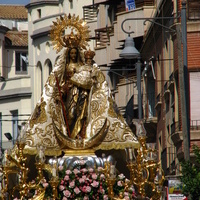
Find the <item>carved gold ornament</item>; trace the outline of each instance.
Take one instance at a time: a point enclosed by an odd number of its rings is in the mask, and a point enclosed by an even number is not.
[[[57,22],[53,22],[52,28],[50,32],[50,36],[52,41],[53,46],[57,53],[60,52],[63,47],[69,47],[67,48],[77,47],[81,48],[86,49],[86,46],[88,46],[89,36],[89,32],[90,32],[87,25],[86,24],[83,19],[79,19],[79,16],[77,16],[69,14],[67,17],[66,13],[64,16],[60,16],[60,18],[56,18]],[[70,29],[72,31],[69,33]]]

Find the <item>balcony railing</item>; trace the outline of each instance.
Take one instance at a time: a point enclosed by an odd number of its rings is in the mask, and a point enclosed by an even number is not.
[[[191,120],[190,123],[190,130],[200,130],[200,120]]]
[[[96,47],[102,46],[106,46],[106,44],[110,42],[110,33],[111,35],[114,31],[114,26],[109,26],[108,28],[108,26],[103,28],[97,29],[95,31]]]
[[[97,17],[97,12],[98,6],[96,5],[90,5],[86,6],[83,6],[83,19],[88,22],[89,21],[95,20]]]
[[[167,81],[164,85],[164,95],[165,99],[169,98],[169,96],[170,92],[168,88],[169,82]]]
[[[170,91],[171,89],[171,92],[174,87],[174,73],[172,73],[169,77],[169,82],[168,87]]]
[[[171,174],[175,173],[176,167],[176,157],[177,159],[176,154],[176,150],[175,146],[170,146],[172,147],[167,147],[168,160],[169,172]]]
[[[200,130],[200,120],[191,120],[190,123],[190,130]],[[178,122],[173,122],[175,123],[171,124],[171,134],[174,134],[176,132],[181,131],[180,123]]]
[[[161,95],[159,93],[156,98],[156,102],[155,109],[160,109],[161,107],[162,102],[161,101]]]
[[[180,126],[179,122],[173,122],[175,123],[171,124],[171,134],[175,134],[174,133],[180,130]]]

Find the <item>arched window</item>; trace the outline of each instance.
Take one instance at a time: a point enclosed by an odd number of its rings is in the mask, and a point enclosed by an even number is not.
[[[46,81],[52,70],[52,61],[51,63],[50,59],[47,59],[44,64],[44,77],[43,77],[45,81]]]
[[[35,86],[36,90],[35,92],[37,95],[38,100],[41,95],[43,87],[43,74],[42,65],[40,61],[38,61],[36,71],[36,76],[35,80],[36,82],[35,81],[36,86],[35,84],[36,88]]]

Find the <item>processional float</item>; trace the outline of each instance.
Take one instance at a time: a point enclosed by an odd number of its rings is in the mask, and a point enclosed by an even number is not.
[[[108,198],[113,199],[125,199],[125,194],[133,186],[137,195],[128,197],[132,199],[144,199],[151,190],[150,198],[154,199],[160,199],[164,177],[160,164],[157,160],[157,152],[154,145],[146,143],[146,133],[142,120],[133,120],[133,123],[136,127],[136,134],[133,133],[117,109],[104,75],[93,60],[95,53],[89,49],[87,50],[89,38],[89,30],[87,25],[83,20],[69,14],[69,15],[60,16],[53,24],[50,34],[54,47],[58,53],[64,48],[63,52],[60,56],[44,87],[42,95],[31,116],[23,128],[13,149],[5,153],[1,168],[2,176],[2,180],[1,199],[45,199],[45,193],[47,189],[43,187],[47,182],[51,187],[51,192],[50,199],[60,199],[59,193],[62,187],[59,169],[64,166],[66,171],[84,163],[87,167],[91,167],[100,173],[105,177],[103,185],[106,185]],[[95,155],[95,151],[100,151],[120,150],[124,150],[126,154],[127,167],[130,172],[130,180],[124,178],[117,187],[123,188],[116,194],[115,184],[117,180],[116,176],[117,172],[114,159],[111,156],[102,158]],[[30,165],[35,166],[35,177],[31,181],[28,175],[32,173]],[[10,180],[15,177],[17,182],[11,186]],[[46,173],[50,174],[48,182],[45,177]],[[35,157],[33,165],[30,157]],[[87,199],[93,199],[91,196]]]

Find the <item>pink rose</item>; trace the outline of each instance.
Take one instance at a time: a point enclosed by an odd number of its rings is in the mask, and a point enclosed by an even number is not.
[[[84,185],[81,190],[85,193],[86,193],[86,186]]]
[[[105,194],[105,190],[102,188],[101,187],[100,192],[101,194]]]
[[[66,172],[64,172],[68,175],[70,175],[72,172],[70,170],[66,170]]]
[[[69,190],[64,190],[63,192],[64,196],[69,197],[70,197],[71,193]]]
[[[125,196],[124,199],[126,200],[130,200],[129,196]]]
[[[85,180],[88,178],[86,177],[88,176],[84,175],[81,177]]]
[[[43,183],[43,187],[46,188],[47,188],[49,184],[47,183]]]
[[[97,178],[97,176],[94,172],[92,175],[92,179],[96,180]]]
[[[128,192],[124,192],[124,196],[128,196],[130,194]]]
[[[79,170],[75,168],[73,171],[75,175],[76,174],[80,173],[80,171]]]
[[[74,188],[75,184],[75,182],[73,181],[71,182],[70,182],[69,186],[70,188]]]
[[[65,181],[68,181],[69,179],[69,175],[66,175],[64,178]]]
[[[66,188],[62,185],[60,185],[59,188],[60,191],[62,191]]]
[[[91,185],[92,185],[92,186],[97,188],[99,186],[99,182],[95,181],[93,181]]]
[[[89,168],[88,170],[91,174],[94,170],[93,168]]]
[[[89,186],[86,187],[86,191],[88,194],[91,190],[91,187]]]
[[[84,183],[85,181],[85,179],[81,178],[79,179],[79,183]]]
[[[100,177],[101,180],[105,178],[105,175],[103,174],[101,174]]]
[[[121,187],[122,186],[122,182],[120,180],[119,182],[118,180],[117,185]]]
[[[88,196],[84,196],[83,200],[89,200],[89,197]]]
[[[78,194],[81,192],[77,186],[74,190],[75,193]]]
[[[104,200],[108,200],[108,196],[106,195],[104,195],[103,198]]]
[[[84,168],[80,170],[82,171],[80,172],[86,173],[88,170],[85,168]]]

